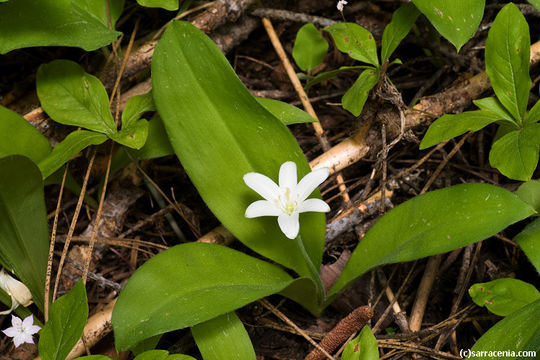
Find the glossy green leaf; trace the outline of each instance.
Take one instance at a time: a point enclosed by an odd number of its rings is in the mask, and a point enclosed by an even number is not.
[[[69,46],[80,47],[87,51],[92,51],[107,45],[116,40],[121,33],[109,29],[95,16],[79,6],[72,0],[18,0],[9,1],[2,5],[2,10],[0,14],[0,53],[6,53],[12,50],[26,47],[41,46]]]
[[[502,355],[496,353],[502,351],[504,355],[504,359],[536,359],[535,355],[531,353],[530,356],[517,356],[519,351],[535,351],[538,355],[540,352],[540,320],[540,299],[516,311],[499,322],[486,332],[475,344],[470,351],[475,352],[485,351],[485,356],[477,356],[483,359],[500,359]]]
[[[81,278],[69,292],[56,300],[51,306],[49,313],[49,320],[40,332],[40,340],[38,346],[40,355],[43,360],[65,360],[68,355],[82,335],[83,331],[88,315],[88,306],[85,286]]]
[[[328,43],[321,35],[318,29],[311,23],[307,23],[300,28],[297,34],[292,53],[294,59],[299,68],[304,71],[309,73],[316,67],[321,64],[328,50]]]
[[[319,73],[314,77],[308,80],[304,88],[307,90],[311,87],[321,82],[325,81],[330,80],[336,77],[341,73],[345,71],[360,69],[372,69],[372,66],[343,66],[337,69]]]
[[[258,97],[256,100],[267,110],[284,124],[287,125],[302,123],[309,123],[316,122],[318,121],[306,112],[302,110],[297,107],[281,101],[272,99]]]
[[[51,149],[48,139],[22,117],[18,114],[4,107],[0,106],[0,158],[5,156],[18,154],[26,156],[36,163],[43,159],[50,153]]]
[[[331,34],[338,49],[343,52],[348,54],[352,58],[372,65],[378,67],[379,63],[377,52],[376,44],[372,34],[360,25],[353,23],[339,23],[326,28],[324,29]]]
[[[38,167],[29,159],[22,156],[16,155],[0,159],[0,239],[0,263],[19,278],[29,289],[38,308],[43,310],[45,277],[49,245],[49,237],[44,197],[42,176]]]
[[[149,122],[147,139],[143,147],[139,150],[127,149],[135,158],[140,160],[156,158],[174,154],[174,151],[171,146],[165,129],[162,121],[159,116],[154,116]]]
[[[116,142],[128,147],[135,149],[141,149],[144,145],[146,141],[148,135],[148,131],[149,125],[148,121],[144,119],[140,119],[126,127],[123,126],[119,132],[115,133],[109,135],[110,138]]]
[[[390,57],[400,43],[407,35],[414,24],[417,18],[420,13],[413,3],[406,3],[401,6],[393,13],[391,21],[384,30],[381,45],[381,63],[390,58]]]
[[[69,134],[64,140],[54,147],[51,153],[47,157],[40,161],[38,165],[44,177],[45,178],[54,173],[70,160],[74,156],[87,147],[91,145],[97,145],[101,144],[107,140],[107,136],[102,134],[84,130],[78,130]]]
[[[540,218],[537,218],[525,227],[514,239],[515,242],[519,244],[520,247],[526,255],[529,260],[534,266],[539,273],[540,271]]]
[[[517,122],[521,123],[527,107],[531,82],[529,74],[530,47],[529,28],[525,19],[518,8],[513,3],[509,3],[499,12],[489,32],[485,47],[486,72],[497,97]]]
[[[148,7],[157,7],[172,11],[178,9],[179,5],[179,1],[177,0],[137,0],[137,4],[138,3],[143,6]]]
[[[128,127],[136,123],[141,117],[144,113],[156,110],[153,100],[152,93],[148,91],[148,93],[131,97],[127,102],[123,111],[122,116],[122,127]]]
[[[341,360],[379,360],[379,353],[377,343],[377,341],[370,328],[366,325],[364,326],[359,335],[352,340],[348,342],[345,348],[341,357]]]
[[[529,3],[533,5],[533,6],[537,8],[536,9],[540,10],[540,0],[528,0]]]
[[[84,10],[88,13],[98,18],[104,26],[109,27],[109,20],[113,30],[115,25],[123,10],[124,4],[124,0],[108,0],[107,2],[102,0],[72,0],[72,4],[77,5],[79,8]]]
[[[136,356],[148,351],[153,350],[155,349],[162,337],[162,335],[161,334],[143,340],[129,350]]]
[[[481,22],[483,15],[485,4],[485,0],[412,0],[416,6],[428,19],[442,36],[452,43],[456,47],[457,51],[473,36]]]
[[[538,212],[540,212],[540,181],[532,180],[524,183],[517,189],[515,193],[524,201],[526,202]]]
[[[535,104],[526,115],[524,123],[526,124],[539,122],[540,120],[540,101],[537,101]]]
[[[216,46],[206,35],[189,23],[173,22],[168,27],[156,48],[152,63],[154,100],[165,125],[171,143],[184,168],[205,202],[225,227],[247,246],[265,256],[304,275],[312,274],[298,245],[289,239],[280,231],[275,217],[245,218],[245,211],[248,205],[261,198],[244,184],[243,177],[247,172],[257,172],[276,179],[281,165],[288,160],[297,163],[299,180],[311,170],[297,142],[286,127],[259,104],[237,77],[227,60]],[[315,268],[320,268],[324,240],[325,216],[320,213],[302,213],[300,217],[300,233]],[[316,190],[313,195],[319,196]]]
[[[489,156],[490,165],[499,170],[502,174],[511,179],[525,181],[530,179],[537,166],[539,157],[540,131],[540,124],[536,123],[525,126],[522,130],[511,131],[500,138],[493,143]]]
[[[296,302],[301,305],[315,315],[320,315],[321,311],[320,303],[318,299],[319,294],[317,285],[312,278],[306,277],[300,277],[302,278],[297,278],[288,286],[280,292],[280,295],[284,296]]]
[[[54,121],[67,125],[79,126],[88,129],[107,134],[116,133],[116,126],[109,108],[109,99],[105,89],[99,79],[87,73],[76,63],[66,60],[55,60],[50,63],[41,65],[37,73],[37,93],[43,108]]]
[[[255,360],[256,356],[249,336],[243,324],[234,312],[231,312],[192,327],[191,332],[204,360],[222,360],[226,353],[226,360]]]
[[[368,69],[363,71],[349,90],[342,97],[342,107],[356,116],[360,115],[371,90],[377,83],[379,79],[379,72],[375,69]]]
[[[178,354],[174,354],[170,355],[166,350],[151,350],[136,356],[134,360],[196,360],[192,357],[187,355]]]
[[[463,134],[469,131],[477,131],[494,122],[502,120],[500,116],[492,111],[478,110],[476,111],[469,111],[454,115],[450,114],[446,114],[436,120],[431,124],[423,138],[420,145],[420,149],[422,150],[444,141]]]
[[[329,293],[334,295],[359,276],[378,265],[408,261],[450,251],[487,238],[497,233],[508,226],[535,213],[531,207],[514,194],[504,189],[489,184],[461,184],[420,195],[399,205],[381,217],[366,234],[352,254],[341,275]]]
[[[505,278],[501,278],[485,283],[479,283],[475,284],[469,288],[468,292],[475,304],[486,307],[491,312],[500,316],[506,316],[528,304],[540,299],[540,293],[533,285],[517,279]]]
[[[292,282],[292,278],[282,270],[276,266],[223,246],[201,243],[186,243],[169,249],[150,259],[135,272],[121,293],[112,315],[112,322],[115,334],[116,347],[120,350],[124,350],[151,336],[201,323],[238,308],[260,298],[280,291]]]
[[[488,97],[480,99],[476,100],[473,100],[473,103],[483,111],[489,111],[495,114],[501,119],[505,120],[509,123],[517,124],[510,113],[508,112],[496,97]]]

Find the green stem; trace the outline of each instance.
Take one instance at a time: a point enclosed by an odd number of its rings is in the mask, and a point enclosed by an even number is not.
[[[325,296],[324,288],[320,276],[320,271],[318,271],[313,263],[306,250],[302,240],[300,234],[296,237],[297,243],[307,265],[313,281],[315,285],[318,298],[318,303],[321,304],[323,303]]]

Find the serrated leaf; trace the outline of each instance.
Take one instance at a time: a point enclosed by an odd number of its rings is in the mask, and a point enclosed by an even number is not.
[[[479,306],[485,306],[491,312],[500,316],[506,316],[528,304],[540,299],[540,293],[533,285],[517,279],[505,278],[501,278],[485,283],[477,283],[470,287],[468,291],[473,301]]]
[[[372,65],[378,68],[379,62],[377,52],[376,44],[372,34],[360,25],[353,23],[339,23],[323,29],[331,34],[338,49],[343,52],[348,54],[352,58]]]
[[[388,59],[389,59],[392,54],[400,43],[407,35],[414,24],[417,18],[420,13],[414,4],[410,3],[405,3],[396,10],[393,14],[390,23],[385,27],[382,38],[381,47],[381,63]]]
[[[494,91],[500,101],[519,124],[521,124],[526,111],[531,83],[529,72],[530,49],[529,26],[520,11],[513,3],[509,3],[498,13],[488,34],[485,47],[485,53],[486,71]]]
[[[502,174],[511,179],[525,181],[530,179],[538,164],[539,155],[540,133],[540,124],[539,123],[529,124],[522,129],[509,132],[494,142],[489,155],[489,161],[491,166],[498,169]]]
[[[256,100],[267,110],[284,124],[287,125],[302,123],[309,123],[316,122],[318,121],[306,112],[298,108],[297,107],[281,101],[272,99],[257,97]]]
[[[531,207],[514,194],[504,189],[489,184],[461,184],[420,195],[399,205],[381,217],[367,233],[352,254],[341,275],[329,293],[330,300],[343,288],[368,270],[380,265],[385,264],[408,261],[453,250],[484,239],[497,233],[508,226],[535,213]]]
[[[66,60],[55,60],[47,64],[41,65],[37,73],[37,93],[43,108],[54,121],[67,125],[78,126],[106,134],[116,133],[116,126],[109,108],[109,99],[105,89],[99,79],[87,73],[76,63]]]
[[[502,358],[496,353],[500,351],[505,355],[510,351],[515,355],[504,356],[505,359],[524,359],[516,355],[521,351],[534,351],[537,355],[540,350],[540,321],[540,299],[518,310],[500,321],[485,333],[482,336],[471,349],[471,352],[476,352],[485,351],[485,354],[494,354],[490,356],[486,355],[482,356],[483,359],[498,359]],[[529,358],[533,359],[534,355]]]
[[[345,348],[341,357],[341,360],[379,360],[379,354],[377,341],[368,325],[364,326],[359,335],[352,340],[348,342]]]
[[[36,163],[46,157],[51,152],[51,147],[47,138],[43,135],[20,115],[0,105],[0,158],[10,155],[23,155],[29,158]]]
[[[146,338],[162,333],[195,325],[229,312],[260,298],[280,291],[293,281],[289,275],[276,266],[222,246],[202,243],[186,243],[171,248],[150,259],[135,272],[122,291],[113,311],[112,321],[117,349],[122,350],[130,348]]]
[[[191,332],[204,360],[222,360],[224,355],[227,354],[227,360],[255,360],[256,356],[249,336],[243,324],[234,312],[231,312],[192,327]]]
[[[308,73],[316,67],[321,64],[328,50],[328,43],[321,35],[318,29],[311,23],[307,23],[300,28],[297,34],[292,53],[294,60],[300,69]]]
[[[44,178],[46,178],[58,170],[74,156],[87,147],[91,145],[100,145],[108,139],[106,135],[84,130],[78,130],[69,134],[64,140],[54,147],[51,153],[46,157],[40,161],[38,165]]]
[[[444,0],[413,0],[414,5],[424,14],[437,30],[438,32],[455,46],[458,52],[465,43],[473,36],[481,22],[483,15],[485,4],[485,0],[454,0],[450,1]]]
[[[179,5],[179,1],[177,0],[137,0],[137,3],[142,6],[149,7],[157,7],[172,11],[178,9]]]
[[[67,356],[81,337],[88,315],[88,306],[85,286],[80,279],[69,292],[56,300],[51,306],[49,314],[49,320],[40,332],[40,340],[38,346],[40,355],[43,360],[65,360]]]
[[[536,218],[523,229],[514,239],[514,240],[520,247],[526,255],[529,260],[533,265],[536,269],[536,271],[540,273],[540,218]]]
[[[97,18],[75,4],[70,0],[40,0],[38,4],[33,0],[19,0],[15,1],[9,1],[2,5],[2,10],[0,14],[0,53],[4,54],[12,50],[26,47],[41,46],[69,46],[80,47],[87,51],[92,51],[107,45],[116,40],[121,33],[111,30]]]
[[[478,110],[476,111],[469,111],[454,115],[450,114],[446,114],[436,120],[431,124],[423,138],[420,145],[420,149],[422,150],[444,141],[463,134],[469,131],[477,131],[492,123],[503,119],[492,111]]]
[[[0,263],[19,278],[29,289],[38,308],[43,310],[45,277],[49,244],[49,238],[42,177],[38,167],[29,159],[18,154],[0,159],[0,239]]]
[[[497,115],[501,119],[506,120],[510,123],[517,124],[510,113],[508,112],[496,97],[487,97],[489,98],[484,98],[476,100],[473,100],[473,103],[482,110],[486,111],[490,111]]]
[[[376,69],[367,69],[361,73],[355,82],[347,92],[342,97],[342,107],[356,116],[360,115],[371,90],[377,83],[379,79],[379,71]]]
[[[163,120],[171,143],[184,168],[205,202],[225,227],[247,246],[265,256],[304,275],[311,276],[311,271],[298,245],[289,239],[280,231],[275,218],[263,217],[252,219],[245,218],[245,210],[250,203],[259,200],[259,196],[245,185],[242,177],[249,172],[257,172],[273,178],[277,177],[280,165],[289,160],[297,163],[299,179],[312,170],[296,141],[286,126],[261,106],[240,81],[222,53],[210,39],[191,24],[183,22],[173,22],[168,27],[156,48],[152,63],[154,101]],[[300,234],[307,252],[316,269],[320,268],[324,239],[325,217],[320,213],[302,213],[300,217]],[[316,190],[313,196],[319,196]]]

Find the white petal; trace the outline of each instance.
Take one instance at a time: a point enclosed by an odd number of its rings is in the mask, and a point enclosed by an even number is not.
[[[245,218],[252,218],[264,216],[278,216],[283,213],[280,209],[275,206],[272,202],[264,200],[260,200],[254,202],[247,207],[245,214]]]
[[[284,214],[279,215],[278,219],[278,223],[283,233],[290,239],[294,239],[297,237],[299,230],[299,215],[296,211],[290,215]]]
[[[7,336],[10,337],[15,337],[18,333],[17,329],[15,327],[11,327],[1,331]]]
[[[28,315],[23,321],[23,327],[27,328],[33,325],[33,317],[32,315]]]
[[[279,186],[281,189],[288,188],[292,190],[297,184],[297,171],[296,164],[291,161],[287,161],[281,165],[279,172]]]
[[[34,334],[38,333],[41,329],[39,326],[35,325],[31,325],[30,327],[25,330],[30,334]]]
[[[279,195],[280,191],[279,187],[268,177],[258,173],[246,173],[243,178],[246,185],[255,191],[260,195],[267,200],[271,201]]]
[[[16,316],[12,315],[12,326],[16,327],[17,326],[21,326],[22,324],[22,320]]]
[[[19,334],[13,338],[14,343],[15,347],[17,347],[24,343],[24,334]]]
[[[299,196],[298,201],[303,201],[328,177],[329,173],[329,168],[321,168],[315,170],[308,174],[303,178],[301,180],[298,184],[295,189],[296,194]]]
[[[329,212],[330,208],[327,203],[320,199],[306,199],[301,205],[299,209],[299,212]]]

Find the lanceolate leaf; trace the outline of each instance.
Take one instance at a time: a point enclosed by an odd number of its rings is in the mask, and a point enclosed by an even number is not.
[[[401,204],[387,213],[369,230],[356,248],[338,280],[329,293],[330,299],[352,281],[373,267],[384,264],[407,261],[453,250],[489,237],[510,225],[535,213],[533,209],[514,194],[501,188],[486,184],[462,184],[423,194]]]
[[[42,176],[37,166],[28,158],[16,155],[0,159],[0,263],[19,278],[30,290],[37,307],[43,310],[45,275],[47,264],[47,257],[49,245],[47,219],[44,198]]]
[[[189,23],[173,22],[167,29],[156,48],[152,63],[154,100],[165,125],[171,143],[184,168],[208,206],[224,225],[242,242],[259,253],[304,275],[309,275],[310,271],[297,244],[286,237],[280,230],[274,218],[266,217],[248,219],[244,216],[246,208],[250,203],[260,199],[258,195],[246,186],[243,180],[244,173],[253,172],[261,173],[276,180],[281,164],[290,160],[297,164],[300,178],[311,170],[295,139],[284,125],[260,105],[239,80],[224,56],[209,38]],[[315,267],[319,268],[321,262],[325,223],[323,214],[317,213],[300,214],[300,233],[308,253]]]
[[[540,212],[540,181],[535,180],[531,180],[524,183],[517,189],[515,193],[518,196],[532,207],[538,212]]]
[[[390,57],[399,44],[407,35],[414,24],[419,14],[420,14],[414,4],[410,3],[405,3],[393,13],[391,22],[386,27],[383,33],[381,47],[381,63],[390,58]]]
[[[186,243],[169,249],[150,259],[135,272],[121,293],[112,315],[116,346],[120,350],[128,349],[145,339],[158,334],[199,324],[236,309],[258,299],[280,291],[294,280],[281,269],[274,265],[222,246],[202,243]]]
[[[458,51],[474,34],[481,22],[484,10],[485,0],[454,0],[450,1],[444,0],[412,0],[416,6],[429,20],[442,36],[449,40],[455,46]]]
[[[529,260],[540,274],[540,251],[538,251],[540,244],[540,218],[536,218],[536,219],[526,226],[524,230],[517,235],[514,239],[515,242],[519,244],[520,247],[526,255]]]
[[[481,109],[481,110],[493,112],[495,114],[501,119],[507,120],[508,123],[512,123],[517,124],[510,113],[508,112],[496,97],[488,97],[480,99],[476,100],[473,100],[473,103]]]
[[[526,306],[506,317],[486,332],[476,343],[471,350],[476,352],[480,351],[493,352],[501,351],[504,353],[510,350],[517,354],[521,351],[535,351],[537,355],[540,351],[540,320],[540,299]],[[516,354],[515,356],[503,356],[507,359],[519,359]],[[531,359],[536,358],[531,352]],[[489,357],[489,359],[494,359],[497,357]]]
[[[512,115],[517,122],[521,123],[527,107],[531,82],[529,74],[530,44],[528,24],[518,8],[513,3],[509,3],[499,12],[489,32],[485,47],[486,72],[490,80],[495,93],[500,101]]]
[[[328,50],[328,43],[321,35],[318,29],[313,24],[309,23],[301,27],[297,34],[292,53],[294,59],[299,68],[304,71],[309,72],[322,63],[323,60]]]
[[[307,90],[311,87],[321,82],[332,79],[338,76],[342,72],[351,70],[362,69],[371,69],[373,66],[363,65],[361,66],[343,66],[337,69],[324,72],[318,74],[314,77],[312,79],[308,80],[304,88]]]
[[[316,122],[318,121],[306,112],[298,108],[297,107],[281,101],[272,99],[258,97],[256,100],[267,110],[273,115],[280,120],[283,124],[288,125],[300,123],[305,123]]]
[[[195,341],[202,355],[204,360],[222,360],[227,353],[226,360],[255,360],[256,356],[248,334],[243,324],[233,311],[205,322],[194,326],[191,330]]]
[[[80,7],[71,0],[30,0],[15,0],[4,3],[0,12],[0,53],[6,53],[15,49],[36,46],[69,46],[80,47],[88,51],[92,51],[109,44],[117,39],[121,33],[111,30],[96,17]]]
[[[377,50],[375,41],[371,33],[360,25],[353,23],[339,23],[326,28],[324,29],[332,35],[337,47],[340,51],[348,54],[352,58],[375,66],[379,66],[379,62],[377,54]]]
[[[499,115],[491,111],[480,110],[476,111],[469,111],[454,115],[446,114],[433,122],[424,136],[420,145],[421,150],[435,145],[441,142],[463,134],[469,131],[477,131],[490,124],[497,121],[503,120]]]
[[[512,179],[525,181],[530,179],[537,166],[539,157],[540,131],[540,124],[537,123],[533,124],[528,124],[521,130],[512,131],[506,134],[494,142],[489,155],[489,159],[491,166],[498,169],[505,176]]]
[[[341,360],[379,360],[379,353],[377,343],[377,341],[370,328],[366,325],[361,331],[359,335],[348,343],[345,348],[342,355]]]
[[[346,92],[342,98],[342,107],[356,116],[360,116],[370,91],[377,83],[379,79],[379,71],[373,68],[372,69],[368,69],[362,72],[350,89]]]
[[[530,123],[534,123],[540,121],[540,101],[537,101],[533,107],[530,110],[527,115],[525,119],[525,123],[527,124]]]

